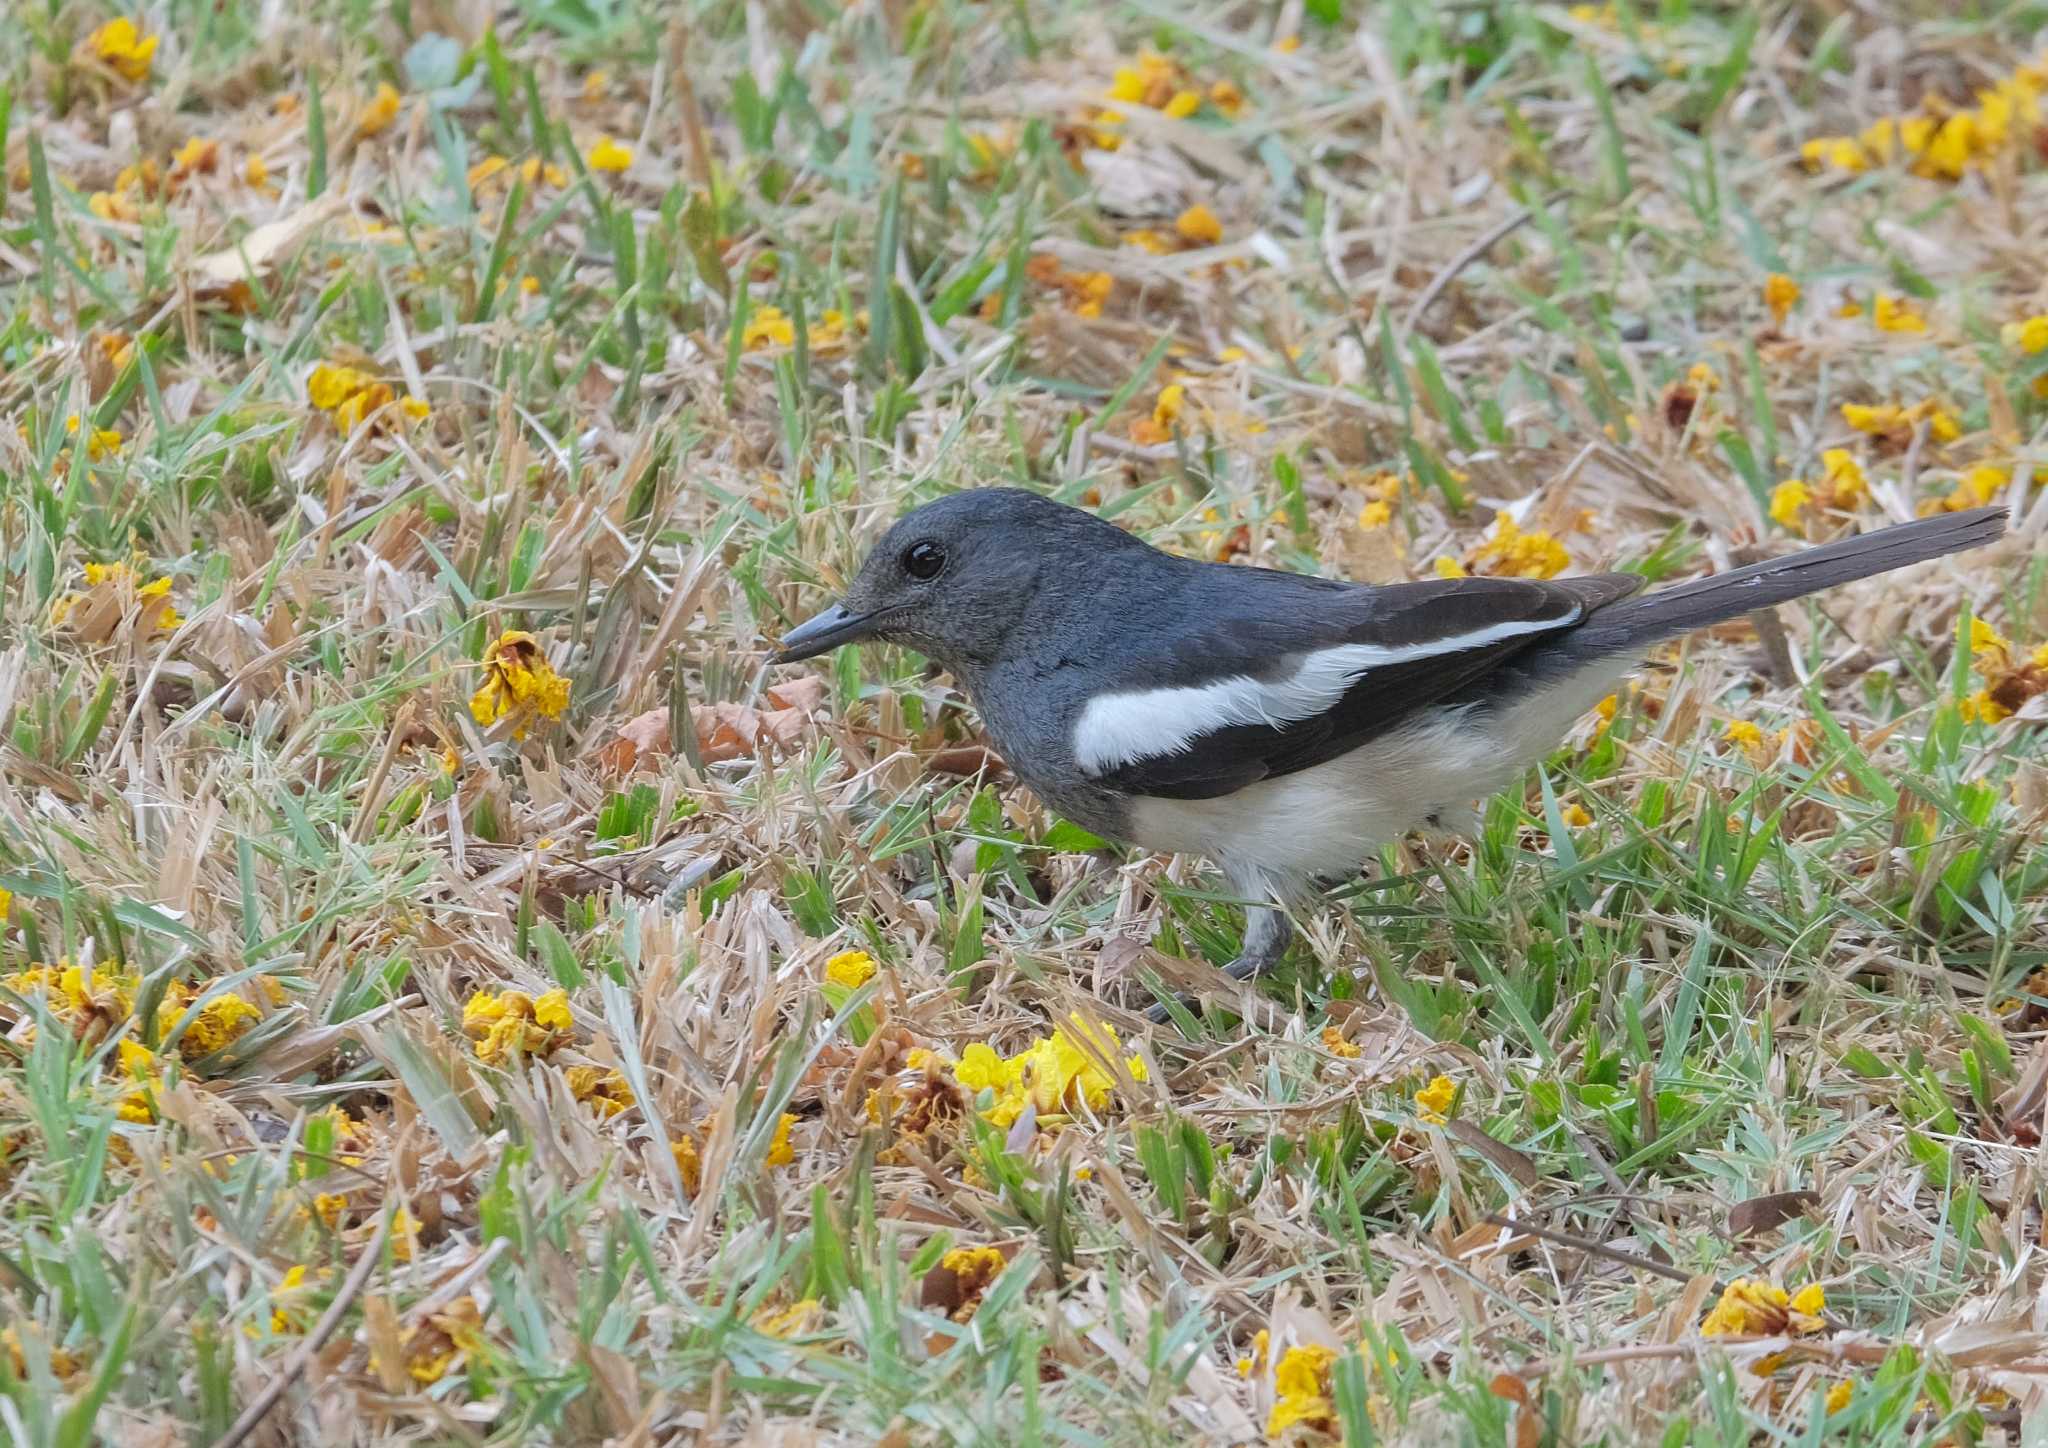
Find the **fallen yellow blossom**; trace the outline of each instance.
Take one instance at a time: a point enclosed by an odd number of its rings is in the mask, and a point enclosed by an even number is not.
[[[1318,1344],[1305,1344],[1287,1349],[1274,1368],[1276,1399],[1265,1428],[1267,1438],[1277,1438],[1299,1424],[1327,1433],[1335,1431],[1335,1410],[1330,1389],[1330,1370],[1338,1355],[1334,1349]]]
[[[311,1306],[307,1299],[320,1278],[326,1276],[325,1269],[314,1275],[305,1264],[294,1264],[288,1269],[270,1294],[273,1307],[270,1325],[271,1332],[278,1335],[304,1331],[312,1319]]]
[[[636,1104],[636,1098],[621,1072],[593,1066],[575,1066],[564,1072],[564,1079],[575,1099],[590,1106],[602,1117],[608,1118],[622,1113]]]
[[[1140,105],[1154,109],[1164,109],[1183,88],[1181,66],[1158,52],[1143,51],[1134,64],[1117,67],[1105,97],[1119,103]]]
[[[1465,563],[1473,572],[1490,576],[1549,579],[1564,571],[1571,563],[1569,553],[1561,542],[1550,533],[1541,531],[1524,532],[1507,511],[1497,513],[1492,533],[1467,555]]]
[[[1814,137],[1802,146],[1802,159],[1810,170],[1831,169],[1853,174],[1903,158],[1917,176],[1952,181],[1986,165],[1996,154],[2031,140],[2042,120],[2041,97],[2048,84],[2048,70],[2036,64],[2021,66],[2005,78],[1975,93],[1975,107],[1956,107],[1931,97],[1926,112],[1879,119],[1857,136]]]
[[[1030,1104],[1043,1124],[1057,1124],[1082,1111],[1099,1111],[1108,1105],[1118,1082],[1104,1065],[1116,1058],[1120,1046],[1114,1029],[1106,1024],[1092,1025],[1077,1012],[1047,1036],[1037,1037],[1024,1051],[1005,1059],[984,1043],[969,1044],[954,1070],[955,1079],[969,1091],[992,1090],[995,1102],[982,1112],[986,1121],[1006,1127],[1014,1123]],[[1134,1082],[1148,1080],[1147,1068],[1139,1056],[1125,1058],[1124,1069]]]
[[[1130,424],[1129,433],[1133,441],[1146,445],[1157,445],[1170,441],[1186,404],[1186,389],[1184,384],[1174,383],[1162,388],[1156,399],[1154,408],[1149,417],[1141,417]]]
[[[1869,497],[1868,478],[1859,461],[1847,449],[1826,449],[1822,454],[1823,474],[1819,480],[1812,482],[1797,478],[1784,480],[1773,490],[1768,509],[1771,518],[1789,530],[1801,531],[1809,514],[1851,511]]]
[[[338,430],[346,436],[367,422],[388,420],[394,402],[400,415],[416,420],[429,415],[427,403],[408,395],[400,399],[389,384],[355,367],[323,362],[315,367],[307,379],[307,397],[313,406],[329,414]]]
[[[29,1375],[29,1365],[15,1325],[0,1330],[0,1347],[4,1349],[17,1380],[26,1380]],[[68,1379],[77,1375],[83,1365],[77,1355],[62,1347],[52,1344],[48,1350],[49,1364],[52,1374],[60,1379]],[[28,1329],[40,1337],[40,1328],[32,1325]]]
[[[528,727],[536,719],[557,719],[565,712],[570,699],[570,681],[555,672],[534,636],[522,631],[504,631],[487,649],[482,662],[486,679],[470,700],[471,715],[479,725],[487,728],[507,718],[514,720],[513,738],[524,738]]]
[[[942,1256],[939,1267],[953,1276],[953,1294],[959,1304],[949,1312],[953,1320],[964,1323],[974,1316],[988,1290],[1007,1265],[1007,1259],[999,1249],[992,1247],[968,1247],[949,1250]]]
[[[130,82],[140,82],[148,78],[160,37],[142,34],[136,21],[126,17],[116,17],[105,22],[93,31],[86,41],[87,52]]]
[[[473,1352],[483,1343],[482,1316],[475,1298],[463,1293],[443,1309],[429,1314],[424,1324],[405,1328],[399,1337],[407,1375],[417,1384],[430,1385],[445,1377],[464,1354]]]
[[[1199,246],[1215,245],[1222,239],[1222,228],[1219,220],[1205,204],[1198,202],[1185,209],[1175,220],[1174,229],[1183,240]]]
[[[1728,1286],[1700,1326],[1702,1337],[1758,1335],[1799,1335],[1820,1332],[1824,1327],[1825,1294],[1819,1284],[1810,1284],[1792,1296],[1783,1288],[1760,1280],[1737,1278]]]
[[[400,108],[400,95],[389,82],[379,84],[373,96],[356,115],[357,132],[365,137],[380,134],[394,123]]]
[[[1457,1098],[1457,1084],[1447,1076],[1439,1074],[1414,1093],[1413,1099],[1422,1120],[1435,1124],[1444,1124]]]
[[[1909,301],[1881,292],[1874,300],[1872,314],[1873,323],[1881,331],[1893,333],[1921,333],[1927,330],[1926,318]]]
[[[1782,328],[1801,295],[1801,289],[1798,283],[1789,276],[1779,273],[1772,273],[1767,277],[1763,290],[1763,298],[1772,315],[1774,327]]]
[[[2006,324],[2001,330],[2001,339],[2005,346],[2031,356],[2048,350],[2048,313],[2032,315],[2022,321]]]
[[[1082,273],[1065,271],[1053,257],[1038,254],[1026,261],[1026,276],[1042,290],[1058,292],[1075,315],[1088,318],[1099,317],[1114,288],[1114,278],[1107,272]],[[991,293],[982,305],[982,315],[991,320],[997,317],[1001,294]]]
[[[779,1116],[776,1129],[765,1158],[765,1164],[770,1167],[784,1166],[793,1163],[795,1158],[790,1131],[799,1119],[793,1114],[785,1112]]]
[[[1346,1038],[1340,1028],[1334,1025],[1324,1027],[1320,1036],[1324,1048],[1340,1058],[1350,1059],[1359,1057],[1362,1053],[1361,1048]]]
[[[1763,732],[1756,723],[1746,720],[1731,720],[1723,726],[1723,739],[1753,756],[1766,747]]]
[[[1236,1368],[1240,1378],[1248,1378],[1265,1367],[1269,1355],[1270,1332],[1262,1328],[1255,1333],[1250,1354],[1237,1358]]]
[[[592,171],[615,174],[625,172],[632,164],[634,157],[631,148],[608,136],[604,136],[590,148],[586,155],[586,163]]]
[[[2011,643],[1981,618],[1973,617],[1971,629],[1972,667],[1985,683],[1962,701],[1961,709],[1964,719],[1994,725],[2015,714],[2033,698],[2048,692],[2048,644],[2039,645],[2030,655],[2017,655]]]
[[[88,460],[97,461],[120,449],[125,436],[117,429],[94,427],[85,434]],[[65,427],[68,436],[78,436],[83,425],[79,415],[74,413],[67,416]]]
[[[1844,1410],[1852,1399],[1854,1388],[1853,1381],[1845,1380],[1833,1385],[1828,1389],[1824,1401],[1825,1411],[1828,1416],[1832,1416]]]
[[[218,995],[201,1007],[183,1009],[172,1028],[182,1025],[183,1031],[177,1043],[180,1054],[187,1062],[194,1062],[228,1046],[248,1032],[262,1016],[257,1009],[239,996],[230,992]]]
[[[1840,409],[1844,422],[1858,431],[1884,439],[1895,446],[1904,447],[1923,421],[1927,426],[1929,438],[1936,443],[1945,444],[1956,440],[1962,432],[1957,419],[1932,397],[1908,407],[1895,404],[1870,405],[1846,403]]]
[[[787,347],[793,345],[795,337],[794,324],[777,306],[770,304],[754,308],[749,314],[742,331],[742,345],[747,350],[758,350],[770,346]]]
[[[1958,480],[1952,491],[1943,497],[1923,501],[1918,510],[1922,516],[1945,511],[1957,512],[1987,505],[2012,482],[2013,475],[2008,469],[1989,464],[1980,464],[1967,470]],[[2033,478],[2036,484],[2043,482],[2043,477],[2038,474]]]
[[[518,990],[494,992],[476,990],[463,1005],[463,1031],[475,1041],[474,1050],[478,1060],[490,1065],[521,1056],[545,1058],[567,1041],[572,1024],[565,991],[551,991],[536,999]]]
[[[702,1180],[702,1163],[699,1148],[692,1137],[683,1134],[671,1142],[671,1152],[685,1191],[693,1199],[700,1189]]]
[[[877,963],[866,951],[856,949],[839,953],[827,960],[825,968],[827,980],[850,991],[866,983],[877,972]]]
[[[1571,802],[1563,807],[1560,812],[1560,817],[1567,826],[1574,828],[1585,828],[1593,822],[1591,814],[1579,803]]]
[[[98,965],[89,969],[61,961],[56,965],[35,965],[0,979],[0,984],[19,996],[41,996],[45,1009],[85,1044],[96,1044],[130,1015],[139,979]]]

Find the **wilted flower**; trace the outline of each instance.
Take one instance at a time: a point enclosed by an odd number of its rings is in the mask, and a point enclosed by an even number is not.
[[[825,970],[827,980],[850,991],[857,989],[876,973],[877,963],[866,951],[856,949],[839,953],[827,960]]]
[[[1954,441],[1962,433],[1958,420],[1935,399],[1929,397],[1910,407],[1893,404],[1872,405],[1845,403],[1840,408],[1844,421],[1854,429],[1879,438],[1896,447],[1905,447],[1920,424],[1926,423],[1930,440],[1940,444]]]
[[[537,999],[517,990],[494,992],[479,990],[470,995],[463,1009],[463,1029],[474,1041],[475,1056],[482,1062],[493,1065],[517,1056],[544,1058],[567,1041],[573,1023],[564,990],[549,991]]]
[[[625,172],[634,160],[631,148],[606,135],[590,148],[586,156],[587,165],[594,171],[615,174]]]
[[[1971,666],[1985,683],[1962,701],[1963,718],[1993,725],[2018,712],[2029,700],[2048,691],[2048,643],[2037,647],[2030,655],[2017,655],[2011,643],[1981,618],[1971,619]]]
[[[16,1327],[11,1325],[0,1331],[0,1349],[4,1349],[17,1380],[26,1380],[29,1375],[28,1361]],[[53,1344],[48,1347],[48,1360],[52,1374],[61,1380],[76,1376],[83,1366],[77,1354]],[[39,1334],[40,1329],[30,1324],[29,1331]]]
[[[700,1151],[694,1139],[686,1135],[679,1135],[671,1143],[671,1153],[686,1193],[694,1199],[700,1189],[702,1180],[702,1163]]]
[[[968,1247],[951,1249],[943,1255],[938,1265],[941,1273],[950,1274],[945,1293],[946,1300],[958,1303],[949,1311],[952,1320],[964,1323],[973,1317],[987,1291],[1007,1265],[1007,1259],[1000,1249],[992,1247]]]
[[[90,461],[98,461],[116,451],[122,446],[124,439],[123,433],[116,429],[93,427],[86,434],[87,455]],[[74,437],[80,434],[83,424],[79,415],[74,413],[66,416],[66,434]]]
[[[1457,1096],[1457,1085],[1450,1077],[1439,1074],[1414,1093],[1413,1099],[1422,1120],[1435,1124],[1444,1124]]]
[[[130,1016],[138,978],[98,966],[89,969],[67,963],[29,967],[0,979],[0,984],[19,996],[42,996],[45,1008],[83,1042],[94,1045]]]
[[[1026,262],[1026,276],[1042,289],[1058,292],[1075,315],[1087,318],[1099,317],[1114,288],[1114,279],[1109,272],[1082,273],[1065,271],[1054,257],[1036,254]],[[992,319],[996,316],[1001,294],[992,292],[982,305],[982,316]]]
[[[1810,1284],[1791,1296],[1784,1288],[1755,1279],[1737,1278],[1728,1286],[1700,1326],[1702,1337],[1817,1333],[1824,1328],[1825,1294],[1819,1284]]]
[[[1772,519],[1790,530],[1801,531],[1809,513],[1851,511],[1869,496],[1868,479],[1859,461],[1846,449],[1827,449],[1822,454],[1823,475],[1813,483],[1797,478],[1783,480],[1772,492],[1768,511]]]
[[[489,727],[508,717],[515,721],[513,738],[524,738],[529,724],[536,718],[552,720],[564,713],[570,700],[570,681],[555,672],[534,636],[522,631],[505,631],[487,648],[483,661],[485,681],[470,700],[471,715],[480,726]]]
[[[1881,118],[1856,137],[1833,136],[1810,139],[1802,146],[1802,158],[1810,170],[1833,169],[1853,174],[1903,157],[1917,176],[1955,181],[2014,143],[2031,138],[2042,119],[2041,96],[2048,83],[2048,71],[2035,65],[2018,67],[2011,75],[1976,93],[1976,107],[1936,109],[1938,100],[1925,112],[1894,118]]]
[[[794,1162],[794,1150],[791,1141],[791,1129],[799,1119],[793,1114],[785,1112],[780,1114],[775,1131],[765,1158],[765,1164],[770,1167],[788,1165]]]
[[[188,1008],[178,1015],[176,1025],[183,1025],[183,1033],[178,1039],[179,1053],[188,1061],[196,1061],[231,1044],[245,1034],[261,1017],[261,1013],[238,995],[228,992],[215,997],[195,1011]]]
[[[1338,1355],[1334,1349],[1320,1344],[1304,1344],[1286,1349],[1274,1368],[1276,1399],[1265,1428],[1267,1438],[1276,1438],[1298,1424],[1324,1432],[1335,1431],[1335,1410],[1330,1388],[1330,1370]]]
[[[564,1072],[564,1079],[575,1099],[589,1105],[602,1117],[610,1117],[624,1112],[636,1104],[636,1098],[621,1072],[593,1066],[575,1066]]]
[[[329,413],[338,431],[346,435],[368,421],[389,419],[388,408],[396,401],[400,415],[417,420],[428,415],[429,409],[425,401],[409,396],[400,399],[389,384],[354,367],[339,364],[321,363],[308,375],[307,396],[313,406]]]
[[[2031,356],[2048,349],[2048,313],[2032,315],[2022,321],[2005,324],[2001,331],[2001,339],[2005,346]]]
[[[1963,473],[1950,493],[1942,497],[1924,500],[1917,511],[1923,516],[1944,511],[1957,512],[1987,505],[2012,482],[2013,474],[2008,469],[1989,464],[1979,464]],[[2033,480],[2038,484],[2044,480],[2039,474]]]
[[[1076,1012],[1049,1035],[1036,1038],[1024,1051],[1005,1059],[984,1043],[975,1043],[966,1048],[953,1074],[970,1093],[989,1088],[996,1099],[982,1114],[992,1125],[1010,1126],[1022,1115],[1027,1104],[1034,1107],[1041,1122],[1054,1124],[1082,1110],[1097,1111],[1108,1105],[1118,1081],[1105,1066],[1118,1055],[1119,1043],[1114,1029],[1105,1024],[1092,1024]],[[1142,1057],[1126,1057],[1124,1068],[1133,1081],[1149,1079]]]
[[[1216,244],[1222,238],[1222,227],[1217,217],[1204,203],[1196,202],[1184,210],[1175,220],[1174,229],[1183,240],[1196,245],[1207,246]]]
[[[1763,298],[1772,315],[1774,326],[1782,328],[1791,310],[1801,297],[1801,289],[1798,283],[1789,276],[1779,273],[1772,273],[1767,277],[1763,290]]]
[[[310,1325],[313,1315],[309,1297],[321,1278],[327,1276],[326,1268],[313,1272],[304,1264],[294,1264],[288,1269],[270,1295],[273,1308],[270,1326],[272,1334],[302,1332]]]
[[[126,17],[117,17],[105,22],[92,32],[85,43],[88,52],[130,82],[141,82],[149,76],[154,56],[159,44],[159,36],[142,34],[136,21]]]
[[[364,136],[377,135],[389,128],[397,117],[400,107],[400,96],[396,89],[388,83],[380,83],[371,100],[365,104],[356,117],[357,131]]]
[[[748,350],[757,350],[770,346],[791,346],[794,342],[795,334],[793,321],[784,315],[780,308],[772,304],[756,307],[750,312],[742,331],[742,346]]]
[[[1926,318],[1907,300],[1880,292],[1873,302],[1872,319],[1878,330],[1895,333],[1919,333],[1927,330]]]
[[[1571,563],[1569,553],[1561,542],[1550,533],[1541,531],[1524,532],[1509,513],[1497,513],[1492,533],[1467,555],[1466,563],[1473,572],[1490,576],[1549,579],[1564,571]]]
[[[1340,1058],[1358,1058],[1362,1053],[1361,1048],[1346,1038],[1340,1028],[1334,1025],[1325,1027],[1321,1033],[1321,1040],[1324,1048]]]

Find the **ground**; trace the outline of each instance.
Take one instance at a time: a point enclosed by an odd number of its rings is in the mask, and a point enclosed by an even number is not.
[[[2040,1399],[2048,768],[2048,491],[2034,481],[2048,415],[2048,49],[2041,6],[1305,3],[1218,5],[414,0],[413,4],[21,5],[0,37],[0,560],[0,887],[0,1411],[22,1443],[756,1442],[1951,1443],[2005,1440]],[[1444,572],[1640,571],[1655,585],[1942,508],[2010,504],[2007,542],[1724,627],[1663,652],[1459,841],[1400,841],[1321,913],[1259,993],[1149,1027],[1150,985],[1213,986],[1243,917],[1200,863],[1121,853],[1050,815],[1002,771],[949,679],[884,646],[772,671],[772,638],[830,598],[878,530],[913,501],[990,482],[1043,489],[1186,553],[1383,582]]]

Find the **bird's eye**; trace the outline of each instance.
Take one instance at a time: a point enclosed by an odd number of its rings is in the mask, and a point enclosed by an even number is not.
[[[914,543],[904,553],[902,563],[904,569],[914,580],[929,581],[934,578],[943,570],[946,560],[944,550],[929,540]]]

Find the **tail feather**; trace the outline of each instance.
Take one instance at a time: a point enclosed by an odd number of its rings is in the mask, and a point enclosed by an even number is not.
[[[1800,551],[1603,607],[1564,639],[1571,653],[1585,660],[1642,650],[1663,640],[1832,587],[1997,541],[2006,530],[2007,508],[1994,506],[1950,514],[1941,514]]]

